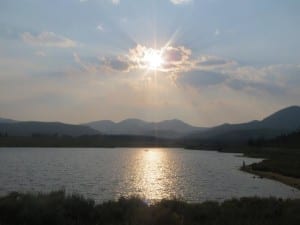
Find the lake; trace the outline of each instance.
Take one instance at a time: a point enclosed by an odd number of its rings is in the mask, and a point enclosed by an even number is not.
[[[0,148],[0,196],[12,191],[26,192],[30,191],[47,192],[53,190],[65,189],[69,193],[78,193],[94,199],[99,202],[116,199],[121,196],[139,195],[150,201],[166,198],[177,197],[190,202],[201,202],[207,200],[222,200],[234,197],[251,196],[293,198],[300,198],[300,191],[275,181],[260,178],[238,170],[243,162],[247,164],[260,161],[260,159],[247,158],[237,154],[223,153],[212,151],[200,151],[170,148],[49,148]]]

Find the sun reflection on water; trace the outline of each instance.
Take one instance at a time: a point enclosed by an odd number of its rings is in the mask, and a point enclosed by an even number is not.
[[[136,173],[135,175],[133,184],[143,198],[150,200],[156,200],[164,198],[170,197],[170,193],[167,191],[172,184],[172,181],[169,176],[168,171],[170,171],[169,164],[167,163],[166,154],[162,149],[154,148],[146,149],[139,151],[138,162],[135,169]]]

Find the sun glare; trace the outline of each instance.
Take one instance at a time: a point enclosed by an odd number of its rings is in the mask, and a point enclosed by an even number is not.
[[[147,49],[144,54],[143,60],[147,68],[147,69],[152,70],[156,70],[162,67],[164,60],[162,56],[162,52],[161,50],[151,49]]]

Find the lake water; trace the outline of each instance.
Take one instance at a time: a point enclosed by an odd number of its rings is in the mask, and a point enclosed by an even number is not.
[[[236,154],[207,151],[199,151],[165,148],[115,148],[111,149],[103,148],[10,148],[0,148],[0,195],[13,191],[36,191],[47,192],[53,190],[65,189],[69,193],[75,192],[94,199],[98,202],[115,199],[121,196],[139,195],[150,201],[173,197],[175,196],[191,202],[200,202],[206,200],[222,200],[234,197],[251,196],[273,196],[285,198],[300,198],[300,191],[280,183],[266,179],[261,179],[238,170],[244,160],[246,164],[259,161],[259,159],[246,158]]]

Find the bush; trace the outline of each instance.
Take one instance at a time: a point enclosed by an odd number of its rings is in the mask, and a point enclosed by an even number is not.
[[[244,224],[248,225],[255,224],[266,224],[278,225],[283,224],[296,225],[300,224],[300,199],[286,200],[271,198],[245,198],[228,200],[221,203],[215,202],[208,202],[191,204],[177,200],[162,200],[152,205],[148,205],[141,199],[137,197],[125,198],[123,197],[116,201],[110,201],[99,204],[95,204],[93,200],[87,199],[77,195],[68,195],[63,191],[58,191],[47,194],[25,194],[14,192],[0,198],[0,224],[3,225],[65,225],[94,225],[98,224],[109,225],[177,225],[212,224],[233,225]]]

